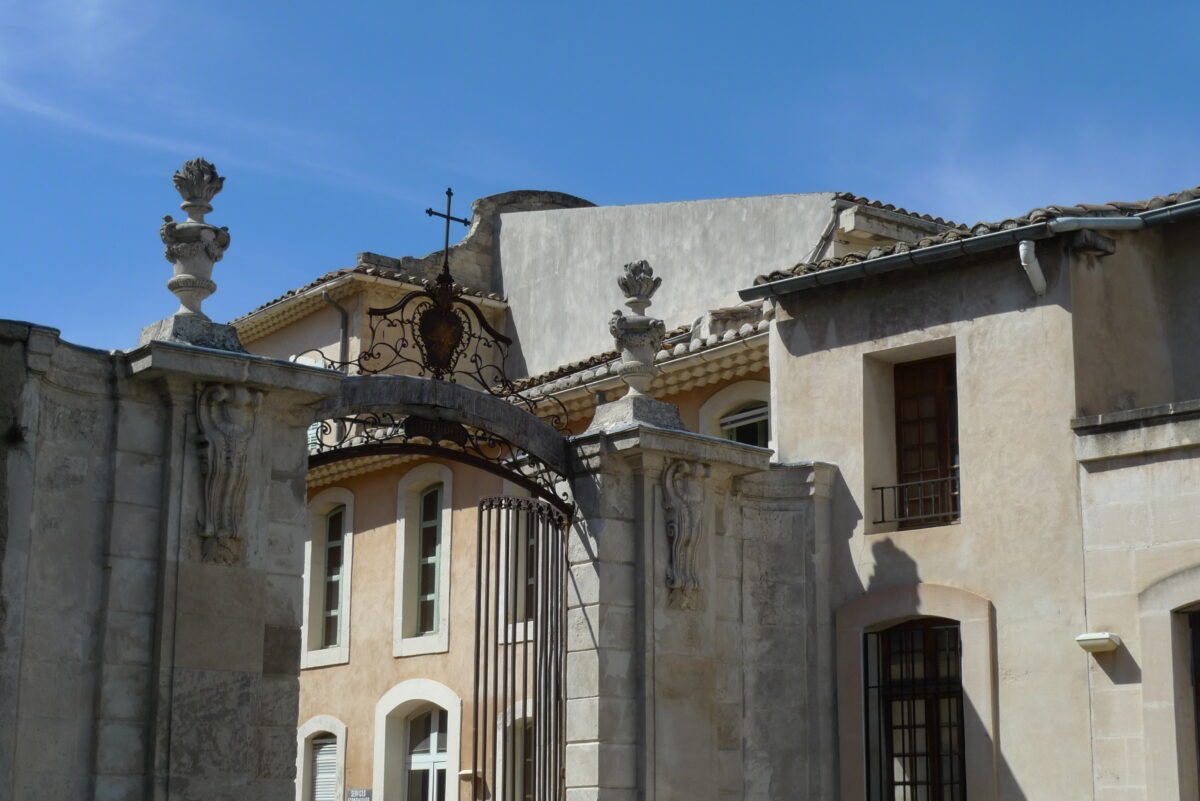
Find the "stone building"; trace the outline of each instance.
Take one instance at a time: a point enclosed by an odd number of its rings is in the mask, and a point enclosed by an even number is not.
[[[421,801],[566,797],[570,801],[813,798],[846,801],[1200,800],[1197,658],[1200,648],[1200,365],[1193,354],[1200,297],[1200,189],[1130,203],[1044,208],[999,223],[962,226],[849,195],[826,193],[602,208],[558,192],[513,192],[476,201],[464,240],[421,259],[360,254],[354,267],[329,273],[222,327],[199,311],[230,236],[203,221],[221,181],[210,165],[190,163],[177,179],[189,221],[163,227],[181,311],[147,328],[137,349],[109,354],[66,345],[51,330],[11,322],[0,328],[0,425],[9,432],[0,464],[0,634],[0,796],[116,799],[271,798]]]

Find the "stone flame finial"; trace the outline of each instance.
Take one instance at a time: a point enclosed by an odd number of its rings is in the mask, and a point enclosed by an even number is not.
[[[224,178],[219,175],[215,166],[201,157],[187,162],[173,176],[173,183],[183,200],[180,208],[187,213],[186,221],[176,222],[169,214],[160,228],[160,236],[165,246],[164,256],[174,267],[174,275],[167,283],[167,287],[180,301],[179,309],[170,317],[146,328],[139,342],[161,339],[227,350],[243,351],[233,327],[213,323],[202,310],[202,302],[216,290],[217,286],[211,279],[214,264],[221,260],[230,243],[228,228],[213,226],[205,221],[205,215],[212,211],[211,200],[223,188]]]
[[[651,298],[662,283],[662,278],[653,276],[653,270],[645,259],[626,264],[624,268],[625,274],[617,279],[619,286],[627,298],[626,303],[637,315],[644,315],[645,310],[651,303]]]
[[[224,178],[218,174],[214,165],[201,157],[184,163],[183,167],[174,173],[173,182],[184,201],[180,208],[187,213],[189,221],[203,223],[205,214],[212,211],[211,200],[223,188]]]

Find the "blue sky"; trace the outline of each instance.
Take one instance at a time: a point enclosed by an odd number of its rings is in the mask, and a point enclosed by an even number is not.
[[[228,178],[209,221],[231,227],[232,246],[214,276],[221,288],[204,306],[215,319],[229,319],[328,270],[352,265],[357,251],[416,256],[440,248],[441,230],[422,213],[451,184],[459,201],[518,188],[556,189],[608,204],[828,190],[848,191],[965,222],[1011,216],[1042,204],[1136,199],[1200,184],[1200,99],[1194,63],[1200,28],[1200,3],[1039,3],[565,2],[167,2],[160,0],[0,0],[0,271],[0,316],[57,326],[70,341],[105,348],[131,348],[141,327],[174,311],[156,227],[179,206],[169,175],[187,158],[204,154]]]

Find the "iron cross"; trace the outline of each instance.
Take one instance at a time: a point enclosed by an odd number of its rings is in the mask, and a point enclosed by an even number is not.
[[[450,278],[448,257],[449,251],[450,225],[451,221],[458,222],[463,224],[469,226],[471,220],[451,216],[451,201],[453,194],[451,187],[446,189],[446,210],[445,214],[435,211],[431,208],[426,208],[426,215],[440,217],[445,219],[445,236],[442,275],[447,278]]]

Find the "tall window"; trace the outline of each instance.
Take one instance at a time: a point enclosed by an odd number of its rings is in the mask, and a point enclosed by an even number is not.
[[[310,796],[311,801],[338,801],[337,796],[337,739],[328,733],[320,733],[311,740],[311,754],[310,775],[311,779]]]
[[[321,648],[332,647],[339,645],[341,625],[340,620],[342,601],[342,582],[344,557],[344,521],[346,510],[345,506],[338,506],[326,516],[324,552],[323,613]]]
[[[958,623],[942,618],[922,618],[881,631],[865,633],[864,647],[866,690],[868,801],[962,801],[966,799],[960,640]]]
[[[768,448],[769,441],[768,418],[768,404],[756,401],[741,406],[721,418],[719,423],[723,437],[737,442]]]
[[[408,724],[407,749],[407,790],[404,801],[445,801],[447,774],[447,713],[445,709],[433,708],[410,717]]]
[[[903,527],[924,526],[950,522],[959,518],[958,468],[959,464],[955,356],[947,356],[895,365],[894,372],[896,419],[897,484],[891,502],[894,518]]]
[[[1200,766],[1200,612],[1188,612],[1191,653],[1190,662],[1193,712],[1194,718],[1197,754],[1196,756],[1198,769]]]
[[[435,633],[438,627],[439,582],[441,550],[441,501],[442,485],[438,484],[423,492],[420,498],[417,580],[417,624],[415,634],[420,635]]]

